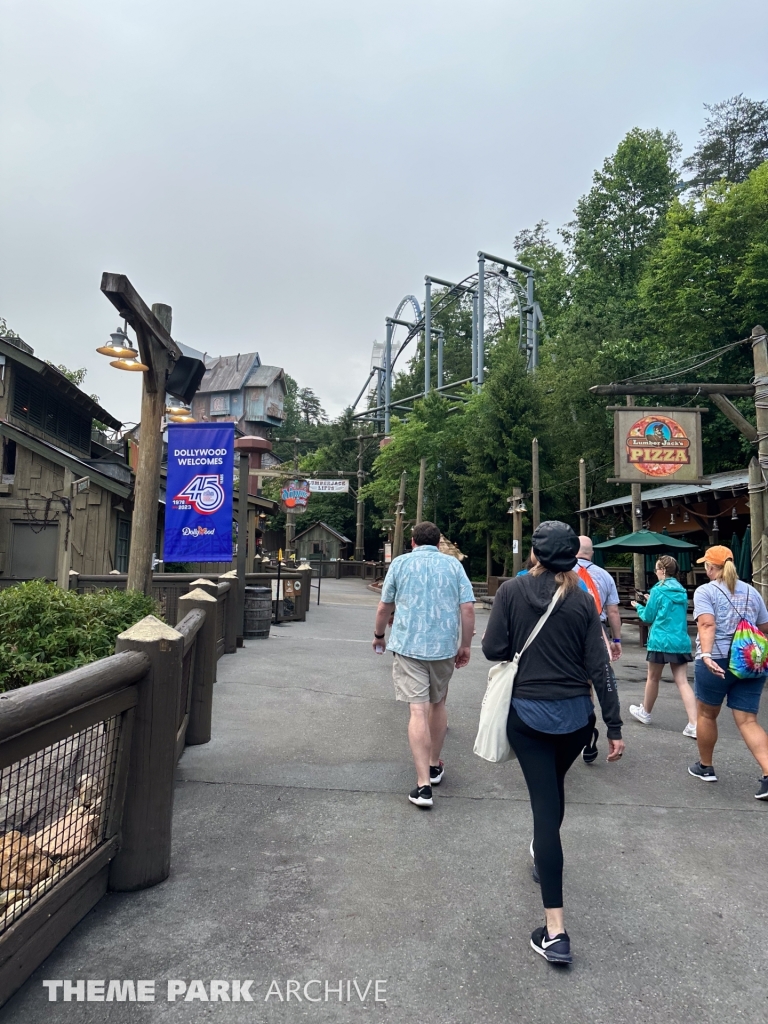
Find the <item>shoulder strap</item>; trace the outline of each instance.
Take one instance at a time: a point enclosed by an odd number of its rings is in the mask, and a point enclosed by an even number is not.
[[[716,581],[712,581],[712,585],[720,592],[723,594],[740,617],[745,617],[748,610],[749,600],[750,596],[747,592],[745,607],[743,611],[740,610],[725,589],[717,585]]]
[[[584,583],[592,597],[597,607],[598,614],[602,614],[602,601],[600,595],[599,589],[588,570],[587,566],[578,566],[577,570],[577,574]]]
[[[556,591],[547,608],[536,624],[528,637],[519,653],[518,658],[522,655],[535,639],[550,616],[554,609],[557,602],[561,596],[563,588],[559,587]]]

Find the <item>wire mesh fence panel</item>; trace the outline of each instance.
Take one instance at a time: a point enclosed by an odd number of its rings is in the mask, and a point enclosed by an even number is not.
[[[56,742],[0,770],[0,934],[108,838],[107,829],[113,794],[122,715],[116,715]]]

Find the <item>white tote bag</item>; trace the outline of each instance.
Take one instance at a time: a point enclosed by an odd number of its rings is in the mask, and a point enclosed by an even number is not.
[[[554,609],[562,591],[558,588],[545,612],[538,621],[519,652],[515,654],[512,661],[494,664],[489,671],[488,683],[481,707],[479,726],[474,746],[474,753],[485,760],[492,762],[502,762],[515,758],[507,737],[507,722],[513,690],[514,682],[522,655],[535,639]]]

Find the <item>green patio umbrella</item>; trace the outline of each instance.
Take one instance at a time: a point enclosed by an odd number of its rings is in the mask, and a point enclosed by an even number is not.
[[[740,551],[740,556],[736,563],[737,571],[740,578],[747,582],[751,582],[752,578],[752,572],[751,549],[752,545],[751,538],[751,527],[748,526],[741,542]]]
[[[642,554],[659,554],[664,553],[676,555],[680,552],[689,552],[696,549],[697,545],[677,539],[671,536],[647,530],[640,531],[602,542],[594,547],[597,549],[630,552]]]
[[[730,545],[729,545],[733,554],[734,562],[737,571],[741,577],[740,564],[741,566],[741,542],[738,536],[734,533],[731,540]]]

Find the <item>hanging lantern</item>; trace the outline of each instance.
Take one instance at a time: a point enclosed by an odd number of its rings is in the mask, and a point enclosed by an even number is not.
[[[121,358],[135,358],[137,354],[128,337],[126,330],[122,330],[118,327],[116,331],[110,335],[110,342],[107,344],[96,349],[98,353],[108,356],[114,359]]]
[[[735,521],[736,520],[738,519],[738,514],[736,510],[736,509],[735,505],[732,510],[732,512],[731,519]]]
[[[674,525],[676,521],[675,513],[671,513],[670,516],[670,521],[669,525]]]
[[[683,514],[683,522],[686,523],[690,521],[690,517],[688,512],[686,508]]]

